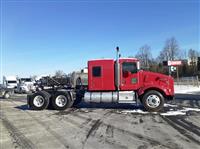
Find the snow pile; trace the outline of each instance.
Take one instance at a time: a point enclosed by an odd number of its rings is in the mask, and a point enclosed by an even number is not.
[[[199,91],[200,93],[200,87],[188,85],[189,86],[185,85],[175,85],[174,87],[175,93],[185,93],[198,92]]]

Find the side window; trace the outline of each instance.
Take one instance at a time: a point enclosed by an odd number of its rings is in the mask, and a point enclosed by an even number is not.
[[[133,73],[131,74],[136,73],[137,73],[137,64],[133,62],[124,62],[122,65],[123,72],[127,71]]]
[[[93,77],[101,77],[101,67],[99,66],[94,67],[92,69],[92,73]]]

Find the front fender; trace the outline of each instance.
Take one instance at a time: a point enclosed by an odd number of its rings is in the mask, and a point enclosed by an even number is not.
[[[172,91],[169,91],[171,90],[167,88],[162,86],[154,85],[149,85],[144,87],[143,87],[138,90],[138,95],[140,96],[144,94],[147,90],[156,90],[164,94],[164,96],[173,96],[172,93],[173,95]]]

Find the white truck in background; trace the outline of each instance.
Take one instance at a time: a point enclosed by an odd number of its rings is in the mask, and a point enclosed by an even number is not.
[[[22,93],[29,93],[35,91],[35,86],[34,85],[35,81],[33,79],[29,78],[20,78],[19,81],[17,88],[17,92]]]
[[[4,76],[3,79],[3,83],[6,88],[14,89],[18,89],[17,88],[18,81],[17,76]]]

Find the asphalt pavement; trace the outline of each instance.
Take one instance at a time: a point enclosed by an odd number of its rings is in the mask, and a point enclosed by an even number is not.
[[[0,149],[17,148],[27,148],[34,149],[38,148],[51,149],[57,148],[82,149],[146,149],[163,149],[167,148],[174,149],[200,149],[200,92],[196,92],[191,94],[177,94],[175,100],[165,104],[164,110],[159,113],[150,113],[145,110],[142,105],[120,104],[90,104],[82,103],[75,107],[62,111],[51,110],[35,111],[29,109],[26,103],[26,95],[16,95],[10,99],[0,99]]]

